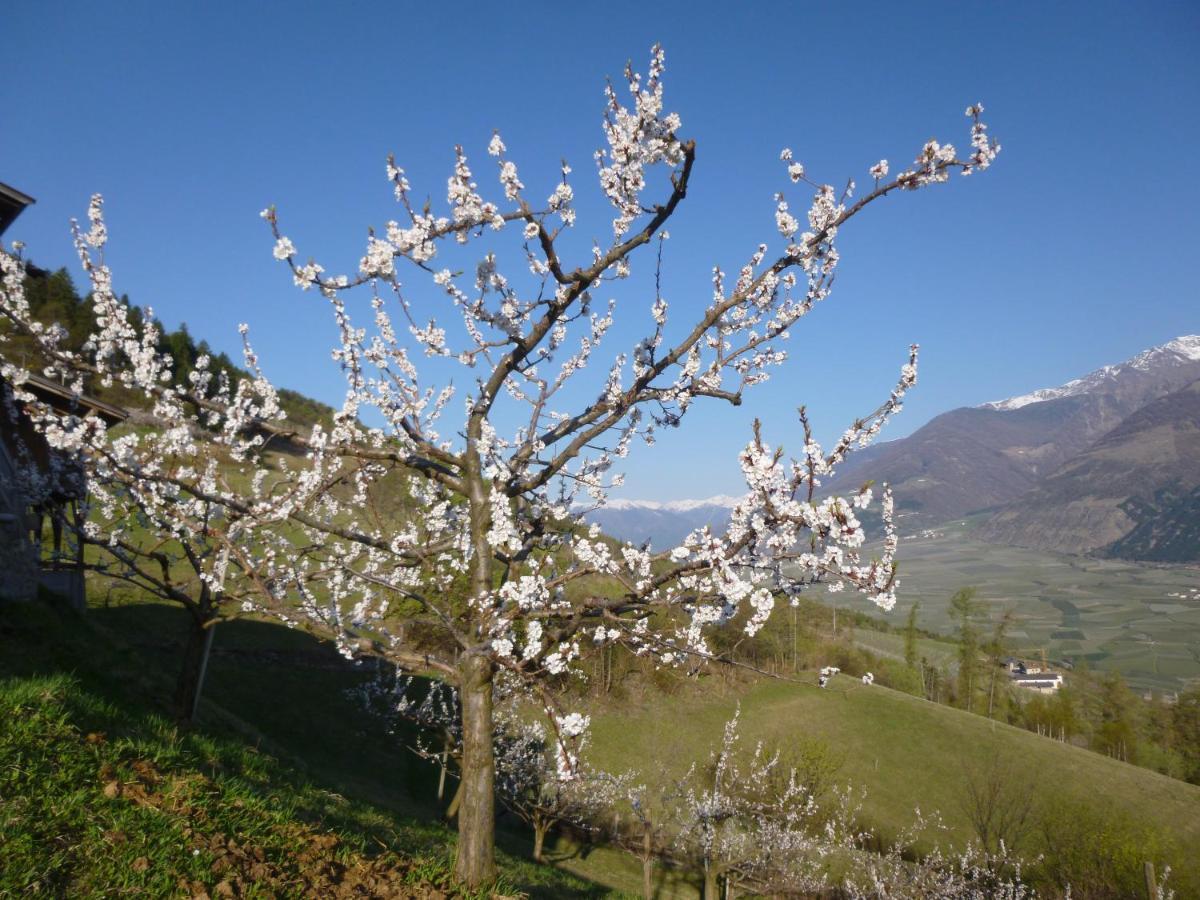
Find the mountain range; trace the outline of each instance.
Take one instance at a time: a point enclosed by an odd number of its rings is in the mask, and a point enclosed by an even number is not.
[[[618,499],[610,501],[604,508],[584,513],[587,521],[597,523],[609,535],[640,545],[648,542],[658,550],[678,545],[693,530],[708,525],[715,530],[722,530],[728,522],[730,510],[740,498],[727,496],[716,496],[705,499],[664,502]]]
[[[983,514],[975,535],[986,540],[1086,554],[1171,562],[1200,562],[1200,335],[1183,336],[1117,364],[1107,366],[1060,386],[943,413],[906,438],[876,445],[851,456],[824,489],[835,494],[853,491],[867,481],[891,484],[905,531]],[[730,498],[669,504],[621,500],[588,517],[615,536],[666,547],[700,524],[724,525]]]

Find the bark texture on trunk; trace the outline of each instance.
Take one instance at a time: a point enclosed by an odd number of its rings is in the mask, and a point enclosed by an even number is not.
[[[539,863],[544,863],[543,855],[545,838],[550,826],[546,823],[539,822],[535,824],[534,828],[535,832],[534,842],[533,859]]]
[[[461,693],[463,737],[461,800],[458,811],[458,848],[455,872],[457,878],[467,887],[476,888],[490,884],[496,877],[494,857],[495,786],[495,766],[493,746],[494,725],[492,704],[493,668],[491,661],[479,653],[466,653],[461,660]]]

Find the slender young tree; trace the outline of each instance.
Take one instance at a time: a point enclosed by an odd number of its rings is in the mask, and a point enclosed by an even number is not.
[[[904,656],[906,665],[910,668],[915,668],[918,662],[917,647],[917,628],[916,623],[920,605],[919,602],[915,602],[910,608],[906,621],[904,633]]]
[[[540,724],[531,725],[513,721],[497,736],[496,747],[498,796],[504,806],[528,824],[534,831],[533,859],[539,863],[544,862],[545,839],[556,826],[564,824],[583,830],[595,830],[606,811],[613,807],[624,788],[622,781],[578,763],[571,772],[562,764],[561,751],[556,741],[547,741],[545,732]]]
[[[988,701],[987,717],[992,718],[995,707],[997,675],[1008,652],[1007,636],[1014,620],[1014,612],[1010,609],[1004,611],[995,624],[992,634],[985,646],[989,670]],[[1001,682],[1002,698],[1003,699],[1004,682]]]
[[[697,167],[697,146],[663,105],[663,52],[655,46],[645,76],[626,68],[627,101],[609,84],[602,126],[606,144],[594,154],[600,195],[614,211],[608,235],[588,230],[592,249],[579,254],[572,168],[564,162],[546,199],[538,201],[498,132],[488,145],[502,197],[484,199],[463,147],[456,148],[443,215],[417,199],[403,170],[389,159],[386,172],[400,209],[397,219],[370,233],[355,274],[331,275],[283,234],[275,208],[264,210],[280,259],[300,288],[326,298],[338,329],[334,357],[346,376],[346,397],[331,426],[302,431],[283,420],[272,388],[247,346],[248,380],[224,395],[164,385],[162,362],[114,307],[110,275],[99,252],[106,237],[97,198],[78,248],[101,311],[99,332],[82,354],[68,354],[21,309],[19,260],[6,254],[3,315],[16,330],[40,336],[53,371],[71,384],[80,372],[121,380],[152,403],[163,427],[151,440],[44,413],[43,428],[53,441],[79,450],[98,482],[140,482],[166,517],[178,505],[193,517],[156,526],[170,541],[199,517],[230,523],[220,543],[240,581],[258,593],[244,604],[327,630],[346,654],[372,653],[399,667],[435,675],[456,686],[463,748],[457,876],[474,887],[494,878],[495,779],[493,689],[500,674],[545,704],[550,724],[575,723],[550,690],[590,649],[620,642],[662,664],[701,663],[713,657],[705,636],[748,606],[745,630],[754,635],[777,607],[815,582],[854,589],[887,610],[895,603],[895,540],[890,493],[878,498],[887,535],[878,558],[867,558],[858,513],[878,500],[868,487],[850,497],[820,497],[817,489],[849,452],[872,441],[916,381],[916,346],[912,347],[889,399],[850,426],[831,449],[819,446],[801,409],[805,440],[800,456],[788,460],[756,427],[739,459],[747,487],[722,535],[703,527],[663,553],[609,543],[579,521],[580,509],[603,506],[616,462],[703,403],[735,405],[785,361],[792,328],[829,294],[840,258],[835,241],[845,225],[879,199],[985,170],[999,152],[972,104],[968,151],[930,140],[910,166],[894,174],[885,159],[869,167],[866,190],[822,184],[784,149],[774,228],[731,274],[714,266],[710,297],[683,298],[674,317],[662,280],[667,225],[683,206]],[[641,337],[611,352],[618,293],[626,293],[644,312]],[[808,191],[807,227],[792,212],[786,191]],[[304,456],[301,462],[270,456],[272,442],[284,438]],[[359,326],[355,290],[368,295],[370,328]],[[571,739],[559,734],[564,764],[572,765]],[[21,368],[6,361],[4,374],[19,387]],[[104,547],[112,543],[102,528],[91,536]]]
[[[74,229],[75,242],[91,282],[95,328],[78,353],[70,349],[72,333],[57,323],[42,323],[31,313],[24,267],[18,255],[0,253],[0,352],[9,344],[38,351],[1,359],[0,420],[15,441],[20,441],[19,418],[28,416],[53,449],[48,470],[29,447],[23,450],[15,483],[24,503],[34,508],[52,507],[55,496],[87,497],[87,506],[69,524],[70,556],[78,556],[87,568],[134,587],[140,593],[180,605],[188,615],[174,700],[175,715],[184,723],[194,718],[212,626],[261,594],[250,577],[256,567],[244,563],[259,550],[258,528],[271,518],[272,499],[252,510],[238,486],[243,479],[262,479],[271,470],[264,451],[264,435],[251,424],[281,414],[274,389],[260,376],[235,383],[206,353],[194,360],[185,387],[173,382],[173,358],[159,349],[163,342],[152,313],[133,310],[113,293],[108,270],[90,252],[104,245],[106,234],[97,197],[89,208],[90,230]],[[86,405],[64,411],[52,409],[24,388],[27,363],[34,362],[82,396],[85,381],[128,388],[145,403],[140,425],[109,430],[102,418],[88,415]],[[247,345],[247,362],[255,362]]]
[[[967,711],[973,711],[974,695],[976,691],[980,649],[978,629],[973,620],[977,610],[976,589],[970,586],[959,590],[951,597],[950,610],[951,617],[959,624],[959,662],[958,681],[960,701]]]

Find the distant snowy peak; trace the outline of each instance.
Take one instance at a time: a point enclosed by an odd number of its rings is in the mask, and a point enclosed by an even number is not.
[[[981,404],[979,408],[1006,411],[1015,410],[1036,403],[1088,393],[1100,387],[1107,381],[1129,371],[1150,371],[1156,368],[1185,364],[1200,361],[1200,335],[1189,335],[1179,337],[1163,345],[1149,349],[1122,363],[1106,366],[1078,379],[1070,381],[1058,387],[1042,389],[1020,396]]]
[[[979,408],[1006,411],[1016,410],[1032,404],[1085,393],[1096,387],[1107,372],[1102,369],[1082,379],[1075,379],[1059,387],[1040,389],[1021,396],[980,404]]]
[[[673,512],[685,512],[708,507],[733,508],[743,498],[724,495],[720,495],[704,499],[694,499],[662,502],[649,500],[618,499],[609,501],[604,507],[608,510],[635,510],[640,509]]]

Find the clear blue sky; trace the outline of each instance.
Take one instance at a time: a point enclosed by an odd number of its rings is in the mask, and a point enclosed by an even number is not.
[[[500,128],[527,184],[551,185],[560,156],[574,164],[576,191],[591,189],[604,76],[618,76],[627,57],[643,68],[651,42],[667,48],[667,102],[699,145],[693,188],[670,232],[666,293],[676,309],[702,302],[713,263],[733,270],[756,241],[773,235],[772,194],[786,185],[777,154],[789,145],[814,177],[838,184],[882,158],[906,164],[929,136],[966,144],[965,106],[980,99],[1005,152],[986,175],[887,201],[843,232],[840,280],[831,300],[794,332],[792,362],[742,408],[701,411],[658,447],[629,459],[627,496],[673,499],[741,490],[735,459],[756,414],[768,421],[771,442],[796,443],[791,409],[805,401],[826,437],[885,397],[909,341],[923,344],[921,383],[886,437],[908,433],[941,411],[1053,385],[1181,334],[1200,332],[1197,292],[1200,228],[1200,5],[1185,3],[809,3],[403,4],[54,4],[17,1],[7,8],[0,78],[0,178],[38,199],[10,231],[42,266],[74,265],[66,224],[97,190],[106,195],[116,286],[173,326],[183,321],[217,348],[238,352],[237,322],[248,321],[265,366],[276,381],[337,404],[342,381],[327,357],[333,326],[319,298],[298,292],[277,262],[258,210],[275,202],[288,235],[332,270],[353,271],[369,226],[397,216],[383,173],[384,156],[394,151],[417,191],[443,203],[454,143],[465,143],[484,185],[493,183],[482,153],[493,128]],[[582,203],[580,237],[608,235],[608,212]]]

